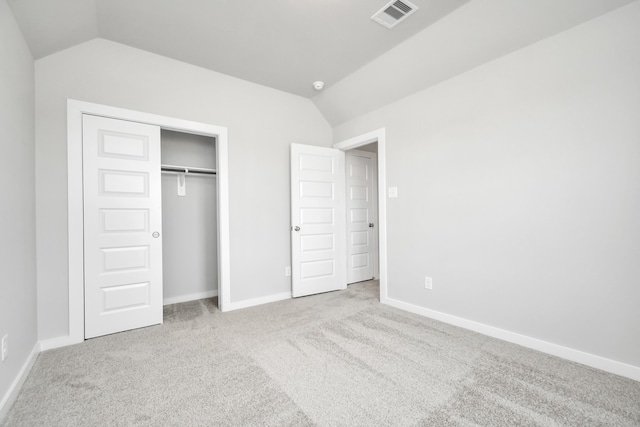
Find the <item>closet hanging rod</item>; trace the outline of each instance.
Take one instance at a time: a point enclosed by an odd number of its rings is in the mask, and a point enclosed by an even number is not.
[[[189,174],[194,173],[201,174],[216,175],[216,170],[214,169],[194,167],[185,166],[171,165],[164,164],[160,166],[163,172],[176,173],[185,173]]]
[[[172,174],[176,175],[180,174],[191,175],[197,175],[210,176],[214,177],[217,175],[216,172],[210,172],[194,171],[190,169],[186,172],[183,170],[161,170],[162,174]]]

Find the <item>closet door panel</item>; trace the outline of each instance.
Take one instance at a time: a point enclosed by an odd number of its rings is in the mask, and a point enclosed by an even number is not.
[[[83,118],[83,158],[85,234],[85,339],[151,325],[162,323],[162,260],[160,162],[160,127],[86,115]]]

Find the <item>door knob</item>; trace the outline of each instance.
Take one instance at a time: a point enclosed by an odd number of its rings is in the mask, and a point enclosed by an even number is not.
[[[374,227],[374,223],[369,223],[369,228],[373,228]]]
[[[300,227],[299,226],[295,226],[293,229],[296,231],[300,231]]]
[[[158,238],[160,235],[160,233],[156,231],[157,232],[153,232],[152,235],[154,238]]]

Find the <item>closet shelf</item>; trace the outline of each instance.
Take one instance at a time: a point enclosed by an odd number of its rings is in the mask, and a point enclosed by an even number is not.
[[[162,172],[173,173],[199,174],[216,175],[216,169],[194,167],[177,165],[162,164],[161,167]]]

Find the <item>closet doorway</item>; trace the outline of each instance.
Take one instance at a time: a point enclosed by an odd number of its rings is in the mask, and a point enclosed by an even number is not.
[[[159,127],[168,137],[168,154],[172,151],[171,145],[176,143],[175,138],[183,139],[182,143],[195,145],[204,149],[204,142],[213,143],[214,158],[205,160],[215,164],[215,168],[210,168],[212,163],[200,165],[181,165],[191,167],[191,173],[198,169],[208,175],[211,169],[215,171],[214,183],[203,184],[188,177],[189,170],[166,170],[167,180],[172,176],[176,193],[180,191],[180,181],[183,191],[195,191],[194,195],[207,187],[215,186],[215,203],[211,206],[211,200],[205,209],[214,210],[217,218],[212,218],[215,232],[208,231],[209,243],[205,243],[205,252],[217,253],[217,263],[215,258],[209,264],[217,264],[217,290],[220,310],[225,311],[230,302],[229,254],[230,250],[229,238],[228,173],[227,129],[223,127],[112,107],[72,100],[68,100],[68,129],[68,172],[69,300],[69,339],[59,339],[55,346],[67,345],[82,342],[85,338],[85,303],[84,299],[85,265],[84,231],[85,227],[83,196],[83,118],[88,115]],[[212,287],[216,282],[215,278],[203,284],[198,282],[188,291],[181,290],[169,297],[168,302],[211,296],[215,291]],[[117,177],[108,182],[112,189],[127,190],[123,178],[126,174],[116,173]],[[111,265],[116,268],[129,266],[116,264],[129,257],[115,256]],[[140,299],[142,294],[136,291],[128,295]],[[149,229],[150,234],[155,240],[157,230]],[[106,183],[98,180],[97,191]],[[114,297],[109,304],[122,303]],[[162,265],[156,264],[154,271],[162,270]],[[169,229],[163,226],[162,234]],[[169,216],[179,216],[177,211]],[[207,267],[206,273],[211,273],[211,268]],[[117,141],[111,148],[119,146]],[[210,238],[213,233],[215,244]],[[144,261],[144,257],[139,257],[140,262]],[[125,156],[134,154],[124,152]],[[163,302],[160,298],[160,310]],[[159,166],[157,172],[160,179]],[[205,148],[211,150],[211,145]]]
[[[205,298],[216,297],[218,293],[216,179],[216,138],[166,130],[161,130],[161,156],[163,255],[163,304],[166,305]]]

